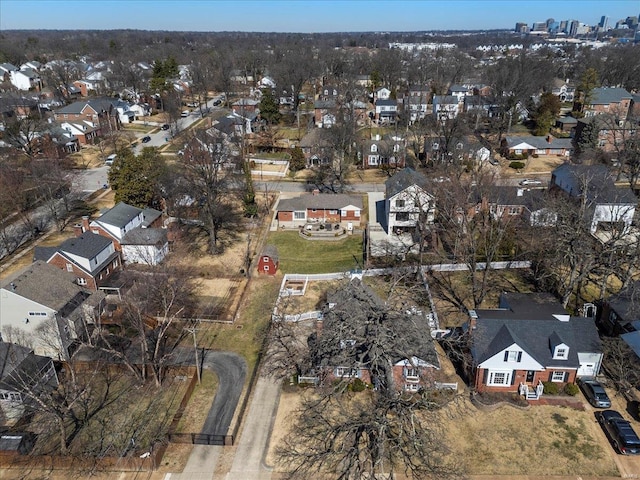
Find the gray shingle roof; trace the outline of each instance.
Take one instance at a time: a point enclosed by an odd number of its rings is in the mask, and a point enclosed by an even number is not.
[[[582,317],[571,317],[558,302],[550,302],[547,295],[531,294],[531,301],[527,301],[527,293],[512,297],[510,307],[493,310],[476,310],[476,327],[472,334],[472,353],[477,363],[482,363],[514,343],[518,345],[544,367],[558,367],[575,368],[579,366],[578,353],[600,353],[602,349],[594,319]],[[568,344],[569,350],[568,360],[554,359],[551,347],[555,342]],[[564,316],[568,321],[558,320],[553,314]],[[501,297],[501,307],[506,305]]]
[[[58,250],[64,252],[84,258],[90,259],[96,256],[107,248],[112,244],[112,241],[106,237],[88,232],[84,232],[78,237],[69,238],[59,245]]]
[[[525,143],[537,149],[573,149],[572,138],[558,138],[551,136],[506,136],[507,147],[512,148],[520,143]]]
[[[163,245],[167,243],[167,230],[160,228],[136,228],[126,233],[121,243],[123,245],[146,245],[150,246]]]
[[[356,360],[355,355],[365,367],[370,360],[366,353],[375,350],[375,346],[366,343],[373,334],[378,334],[378,328],[388,330],[394,340],[389,340],[384,353],[389,355],[394,363],[412,357],[416,357],[435,366],[439,366],[438,356],[435,349],[426,317],[404,313],[388,307],[376,294],[373,290],[356,277],[346,285],[327,295],[327,304],[323,310],[323,326],[318,341],[314,343],[314,356],[318,365],[333,366],[344,365],[345,355],[351,360]],[[356,345],[357,352],[347,352],[339,343],[353,338],[363,345]],[[372,311],[380,313],[381,317],[373,320],[369,317]],[[342,322],[347,317],[347,323]],[[327,334],[333,331],[337,334]]]
[[[386,198],[389,198],[411,186],[416,185],[423,189],[424,189],[427,183],[427,179],[421,174],[410,168],[406,168],[401,170],[385,181],[385,186]]]
[[[80,114],[84,108],[88,105],[97,112],[109,112],[118,103],[119,99],[103,97],[87,100],[74,102],[71,104],[57,110],[56,111],[57,114]]]
[[[276,246],[274,245],[266,245],[263,249],[261,253],[261,256],[267,256],[271,258],[276,263],[279,259],[278,251]]]
[[[3,282],[2,287],[24,297],[54,310],[59,311],[77,298],[78,294],[87,292],[75,283],[75,276],[45,262],[38,260],[14,276],[9,278]],[[15,288],[11,287],[12,282]]]
[[[433,103],[436,104],[436,103],[441,105],[446,104],[456,104],[460,103],[458,97],[450,95],[436,95],[433,99]]]
[[[397,101],[393,99],[379,99],[375,101],[375,105],[378,106],[397,106]]]
[[[159,211],[152,208],[145,208],[143,211],[143,219],[142,226],[146,228],[147,227],[148,227],[163,214]]]
[[[360,209],[364,208],[362,197],[354,195],[340,194],[316,194],[314,195],[305,195],[290,199],[284,199],[279,202],[278,207],[278,211],[300,211],[308,209],[340,209],[348,205],[352,205]]]
[[[632,95],[627,91],[623,88],[608,88],[604,87],[602,88],[597,88],[593,89],[590,104],[593,105],[605,104],[618,103],[625,99],[631,99]]]
[[[139,208],[120,202],[103,214],[97,219],[99,222],[115,226],[121,229],[134,219],[142,210]]]
[[[582,194],[585,181],[588,183],[587,198],[597,204],[614,204],[637,205],[637,199],[629,187],[616,187],[612,175],[607,166],[603,165],[573,165],[566,163],[555,169],[552,173],[552,177],[557,185],[563,185],[563,189],[572,196],[577,196]]]

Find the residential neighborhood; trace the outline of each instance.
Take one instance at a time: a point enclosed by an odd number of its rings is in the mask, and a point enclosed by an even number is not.
[[[416,32],[254,33],[241,26],[189,32],[137,28],[117,30],[11,29],[0,37],[0,471],[8,478],[66,478],[70,475],[152,479],[441,478],[635,478],[640,470],[640,314],[637,304],[640,264],[640,75],[640,31],[634,11],[616,23],[603,15],[596,26],[569,19],[516,23],[516,28]]]

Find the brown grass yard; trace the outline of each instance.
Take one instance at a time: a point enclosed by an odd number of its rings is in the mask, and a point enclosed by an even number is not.
[[[208,414],[210,408],[216,391],[218,387],[218,378],[216,374],[208,369],[203,369],[201,379],[201,384],[197,385],[194,390],[176,430],[177,433],[197,433],[201,431]]]
[[[601,441],[592,428],[598,428],[594,421],[592,412],[579,411],[564,407],[548,406],[537,406],[524,410],[504,406],[490,412],[479,411],[466,399],[452,406],[451,410],[442,412],[448,417],[445,422],[446,440],[451,450],[451,456],[463,463],[463,471],[470,475],[532,475],[542,477],[558,475],[618,476],[618,471],[608,451],[609,445]],[[279,463],[276,454],[277,448],[284,438],[295,426],[295,420],[301,404],[301,390],[287,388],[282,392],[277,415],[265,462],[277,471],[282,471],[283,466]]]
[[[593,413],[555,406],[536,406],[523,410],[508,406],[503,406],[491,412],[479,411],[469,401],[465,400],[464,414],[447,422],[447,440],[454,455],[464,462],[467,474],[504,475],[513,474],[547,476],[554,475],[617,475],[617,469],[607,450],[610,446],[600,441],[593,429],[598,427],[593,418]]]

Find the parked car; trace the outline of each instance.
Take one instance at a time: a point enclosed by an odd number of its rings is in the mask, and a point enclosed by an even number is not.
[[[146,136],[141,139],[142,144],[143,143],[147,143],[151,141],[151,137],[150,136]]]
[[[519,182],[519,185],[523,186],[542,185],[542,182],[540,180],[534,179],[523,179],[523,180]]]
[[[603,386],[597,380],[579,380],[578,384],[581,388],[586,398],[593,407],[600,408],[611,408],[611,402]]]
[[[626,455],[633,455],[640,454],[640,438],[633,429],[629,421],[625,420],[618,411],[610,410],[605,410],[596,412],[596,417],[610,440],[615,450],[621,454]]]
[[[190,111],[188,110],[186,110],[181,113],[181,117],[183,117],[184,118],[189,116],[190,115]]]
[[[162,130],[169,130],[170,126],[169,124],[163,124],[161,127]]]
[[[112,165],[117,157],[117,155],[115,154],[110,154],[105,160],[105,165],[110,166]]]

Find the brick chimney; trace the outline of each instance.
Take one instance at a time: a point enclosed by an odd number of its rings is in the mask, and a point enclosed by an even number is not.
[[[82,219],[82,225],[81,227],[83,232],[87,232],[90,230],[89,221],[89,216],[83,216]]]
[[[320,193],[318,189],[314,189],[312,192],[312,193],[314,196],[319,194]]]
[[[73,224],[73,229],[74,235],[76,238],[81,236],[84,231],[82,225],[80,224],[75,224],[74,226]]]
[[[547,141],[550,145],[551,144],[553,139],[551,135],[547,135]]]

